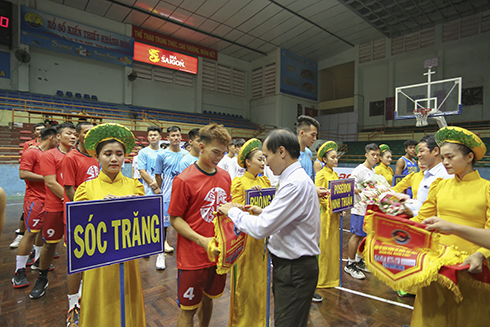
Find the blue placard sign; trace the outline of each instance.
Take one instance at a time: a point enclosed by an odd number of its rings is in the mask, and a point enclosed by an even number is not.
[[[66,203],[68,262],[68,273],[70,274],[136,259],[142,257],[162,253],[164,249],[163,204],[163,197],[158,195],[122,199],[70,202]]]
[[[132,66],[133,56],[134,40],[131,36],[127,36],[86,25],[57,16],[39,11],[22,5],[21,10],[21,43],[50,50],[111,63],[124,66]]]
[[[403,178],[407,176],[408,175],[393,175],[392,187],[393,186],[394,186],[398,184]]]
[[[275,195],[276,189],[274,188],[263,188],[261,191],[253,189],[246,190],[245,193],[246,191],[245,205],[253,205],[257,206],[261,208],[264,208],[269,205],[272,201]]]
[[[354,207],[354,186],[355,178],[350,178],[346,179],[335,180],[329,181],[329,186],[331,194],[331,200],[332,212],[339,212],[350,209]]]
[[[0,52],[0,78],[5,78],[10,79],[10,53],[6,52]]]

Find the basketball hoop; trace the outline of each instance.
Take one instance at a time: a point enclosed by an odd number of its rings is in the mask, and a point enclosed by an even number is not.
[[[426,126],[428,125],[427,118],[428,120],[428,116],[432,109],[428,108],[417,108],[413,110],[414,115],[416,119],[416,127]]]

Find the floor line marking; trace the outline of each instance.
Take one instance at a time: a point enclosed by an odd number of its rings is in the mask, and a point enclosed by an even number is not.
[[[379,301],[409,309],[413,310],[413,306],[408,305],[406,304],[400,303],[386,299],[375,296],[368,294],[356,291],[342,287],[335,287],[336,289],[350,293],[365,297]]]
[[[7,203],[6,206],[21,205],[23,205],[23,203]]]

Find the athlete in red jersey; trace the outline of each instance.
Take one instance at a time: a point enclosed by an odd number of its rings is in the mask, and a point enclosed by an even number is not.
[[[41,254],[39,266],[40,266],[39,276],[34,287],[29,295],[33,300],[42,297],[48,284],[47,274],[57,245],[61,240],[64,234],[63,211],[63,198],[64,194],[61,164],[65,154],[69,152],[76,143],[76,131],[74,125],[70,123],[64,123],[57,126],[57,137],[59,141],[59,146],[44,153],[41,158],[41,171],[45,181],[46,185],[45,211],[43,225],[43,237],[45,241]]]
[[[43,224],[45,193],[45,186],[44,179],[41,173],[40,163],[41,157],[44,152],[57,146],[56,130],[53,128],[45,128],[42,132],[42,141],[40,145],[34,148],[27,149],[22,156],[19,171],[19,175],[26,183],[26,190],[24,200],[24,207],[26,231],[17,249],[16,264],[16,268],[14,276],[12,280],[14,288],[18,288],[25,287],[29,285],[26,274],[26,263],[34,241],[40,233]],[[42,243],[36,245],[36,255],[35,259],[39,259]]]
[[[77,148],[69,152],[64,158],[62,162],[62,171],[64,187],[64,196],[65,202],[73,201],[75,192],[79,185],[86,181],[89,181],[97,177],[99,173],[99,164],[96,159],[90,156],[84,147],[85,135],[94,125],[86,121],[79,123],[76,127],[76,134],[80,143]],[[79,319],[79,309],[78,304],[80,283],[82,275],[81,273],[67,275],[68,294],[69,306],[67,322],[67,326],[77,326]],[[66,215],[64,215],[64,223],[66,232]]]
[[[200,156],[197,162],[175,178],[173,184],[171,201],[168,211],[172,225],[178,233],[177,245],[178,285],[178,299],[181,309],[177,324],[179,326],[192,326],[195,313],[199,309],[199,326],[208,326],[211,319],[213,306],[212,299],[218,298],[222,295],[226,280],[226,275],[217,275],[216,270],[216,264],[209,261],[206,250],[210,242],[214,240],[213,212],[217,210],[218,206],[230,200],[231,181],[228,172],[216,167],[224,155],[231,138],[222,125],[212,124],[204,127],[200,130]]]

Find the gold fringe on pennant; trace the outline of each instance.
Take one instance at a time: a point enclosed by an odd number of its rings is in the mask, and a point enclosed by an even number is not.
[[[459,280],[464,279],[470,286],[480,290],[482,289],[486,291],[490,291],[490,284],[482,282],[478,280],[471,276],[471,274],[466,271],[460,271],[459,274]]]
[[[437,282],[451,291],[454,295],[454,299],[457,303],[461,303],[463,299],[463,296],[460,290],[458,285],[453,282],[452,280],[445,276],[438,273],[437,278]]]

